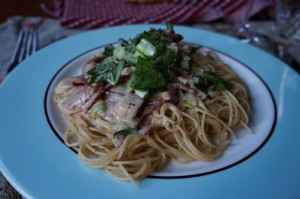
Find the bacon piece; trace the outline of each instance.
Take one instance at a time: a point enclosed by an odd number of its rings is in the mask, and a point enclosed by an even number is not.
[[[139,130],[139,134],[144,135],[149,134],[154,127],[154,125],[146,125],[148,126],[144,126]]]
[[[194,86],[194,85],[191,84],[187,85],[180,83],[172,83],[171,86],[175,88],[179,88],[178,89],[183,91],[188,92],[195,95],[196,96],[200,97],[202,100],[206,98],[207,96],[207,94],[202,91]]]
[[[85,112],[86,113],[97,101],[99,99],[104,95],[105,91],[104,90],[100,90],[95,93],[94,94],[86,103],[83,107],[83,112]]]
[[[182,40],[183,38],[183,36],[179,34],[175,33],[175,31],[173,30],[166,30],[165,33],[168,37],[172,39],[173,42],[178,42]]]
[[[142,117],[148,114],[153,112],[156,109],[162,106],[162,104],[166,102],[167,101],[161,100],[157,100],[159,101],[155,101],[145,102],[144,104],[139,111],[138,115]]]
[[[188,92],[194,93],[194,91],[187,85],[180,83],[173,83],[170,85],[174,88],[175,88]]]
[[[178,76],[187,77],[185,78],[190,78],[190,76],[189,72],[183,69],[179,68],[175,68],[175,69],[178,74]]]
[[[113,85],[111,84],[106,84],[103,89],[104,91],[108,91],[112,89],[110,88],[113,88]]]
[[[94,57],[89,60],[88,61],[83,67],[82,69],[82,73],[84,74],[98,63],[102,62],[103,61],[103,57]]]
[[[85,75],[79,75],[81,76],[77,76],[73,78],[72,78],[71,82],[74,86],[81,85],[86,85],[87,83],[87,81],[85,77],[83,76]]]
[[[86,113],[97,101],[98,100],[102,97],[104,96],[105,92],[110,90],[113,86],[111,84],[107,84],[103,89],[99,90],[99,86],[97,83],[96,86],[94,88],[95,92],[93,96],[89,99],[85,105],[84,104],[83,111]]]

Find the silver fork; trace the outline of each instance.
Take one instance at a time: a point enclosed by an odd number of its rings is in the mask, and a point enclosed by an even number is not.
[[[19,34],[18,37],[16,46],[14,50],[10,65],[8,69],[7,73],[11,72],[14,68],[24,60],[37,51],[38,45],[38,31],[34,24],[30,23],[28,23],[22,29]]]

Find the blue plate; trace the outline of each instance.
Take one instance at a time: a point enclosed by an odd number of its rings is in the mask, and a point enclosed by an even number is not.
[[[255,139],[251,141],[248,148],[234,149],[232,153],[239,157],[209,165],[203,171],[198,169],[197,164],[191,166],[188,171],[179,167],[172,175],[168,170],[163,171],[143,180],[136,185],[114,179],[104,171],[92,169],[80,162],[75,153],[67,148],[59,139],[60,124],[57,120],[58,114],[50,103],[52,83],[65,75],[76,73],[70,66],[83,58],[92,50],[104,45],[117,42],[119,38],[130,39],[138,33],[153,27],[165,27],[158,25],[131,25],[102,29],[88,32],[65,39],[41,50],[20,65],[8,76],[0,87],[0,168],[2,172],[12,185],[23,195],[27,198],[126,198],[130,199],[139,198],[202,198],[300,198],[300,134],[298,125],[299,119],[300,79],[298,74],[292,69],[274,57],[252,46],[244,44],[232,38],[204,30],[179,26],[175,27],[176,32],[182,34],[186,41],[204,46],[217,52],[226,60],[234,65],[234,69],[246,82],[254,102],[253,135]]]

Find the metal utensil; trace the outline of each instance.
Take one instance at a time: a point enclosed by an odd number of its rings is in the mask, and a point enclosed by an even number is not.
[[[24,27],[20,32],[18,36],[17,43],[15,48],[13,54],[10,65],[8,69],[7,73],[11,72],[14,68],[24,60],[37,51],[38,45],[38,31],[35,25],[31,23],[27,23]]]

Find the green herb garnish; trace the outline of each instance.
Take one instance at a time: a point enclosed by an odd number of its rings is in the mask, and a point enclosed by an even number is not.
[[[87,83],[90,85],[97,82],[105,80],[109,82],[110,84],[115,85],[117,84],[123,68],[124,68],[125,62],[126,61],[122,60],[121,61],[117,63],[113,61],[111,57],[107,57],[102,63],[97,64],[94,68],[90,69],[87,73],[88,78]]]
[[[147,60],[141,57],[138,57],[138,58],[135,70],[133,72],[131,80],[131,87],[134,89],[145,91],[152,89],[157,89],[166,86],[167,82],[160,71],[153,65]]]
[[[106,46],[103,53],[104,57],[108,57],[113,55],[114,46],[113,45],[110,45]]]
[[[167,26],[167,30],[172,30],[173,32],[171,36],[165,32],[166,30],[152,28],[149,30],[137,35],[134,39],[127,41],[123,39],[120,39],[121,43],[120,46],[115,47],[111,45],[106,47],[103,53],[104,61],[98,64],[93,68],[87,72],[87,79],[89,85],[105,80],[113,85],[117,85],[120,75],[120,74],[125,65],[135,68],[131,76],[131,87],[134,89],[144,91],[151,91],[165,87],[168,81],[173,77],[174,71],[174,65],[177,60],[178,54],[178,47],[174,43],[173,39],[174,33],[173,28],[170,24]],[[189,67],[188,59],[187,56],[183,63],[184,67]]]
[[[222,80],[220,76],[216,73],[212,72],[203,72],[200,76],[196,76],[192,78],[192,80],[195,86],[196,86],[201,90],[206,92],[213,91],[219,91],[229,89],[232,85],[228,82],[224,80]]]
[[[123,39],[119,39],[120,42],[121,40],[121,46],[125,47],[126,50],[131,53],[134,53],[136,49],[136,46],[133,44],[128,42],[127,40]]]
[[[137,130],[133,128],[126,128],[128,129],[124,129],[116,132],[115,133],[113,136],[113,138],[117,139],[121,137],[121,138],[125,138],[127,136],[131,134],[138,134],[138,130]]]

